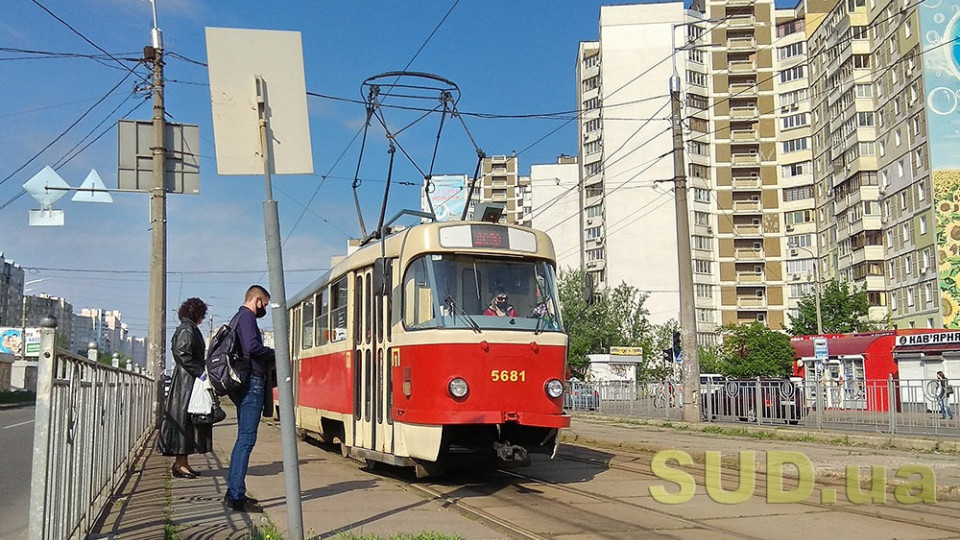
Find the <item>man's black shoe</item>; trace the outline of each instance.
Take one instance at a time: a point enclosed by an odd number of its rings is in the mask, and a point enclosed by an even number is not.
[[[255,498],[250,497],[244,494],[243,499],[248,503],[256,505],[259,504],[259,500]]]
[[[224,503],[234,511],[252,513],[262,513],[263,509],[253,500],[249,498],[245,498],[240,500],[234,500],[225,495],[224,498]]]

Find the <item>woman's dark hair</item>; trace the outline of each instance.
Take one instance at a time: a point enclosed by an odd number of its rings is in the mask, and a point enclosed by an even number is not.
[[[194,322],[201,320],[206,315],[207,309],[207,305],[199,298],[194,297],[188,299],[182,303],[178,310],[178,317],[187,319]]]

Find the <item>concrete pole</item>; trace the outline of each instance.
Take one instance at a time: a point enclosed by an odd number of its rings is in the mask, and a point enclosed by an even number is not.
[[[145,57],[153,62],[153,171],[154,181],[150,196],[150,210],[152,235],[148,330],[148,352],[147,363],[148,373],[153,376],[157,387],[154,397],[155,418],[158,426],[162,416],[162,375],[164,367],[165,351],[166,281],[167,266],[166,255],[166,223],[165,156],[166,150],[164,108],[164,88],[162,50],[162,45],[155,37],[154,46],[145,48]]]
[[[267,91],[265,81],[258,75],[256,81],[260,136],[264,168],[266,199],[263,204],[266,247],[271,295],[271,303],[280,412],[282,449],[288,528],[286,535],[290,540],[304,540],[301,493],[296,429],[294,415],[286,299],[284,282],[279,219],[277,202],[272,198],[272,187],[271,172],[272,166],[269,142],[270,133],[267,115]]]
[[[697,345],[697,333],[689,223],[683,140],[681,119],[680,79],[675,74],[670,80],[671,114],[673,141],[675,209],[676,214],[680,310],[680,329],[683,360],[681,365],[683,389],[683,420],[687,422],[700,422],[700,372]]]
[[[36,401],[34,417],[34,428],[28,535],[29,540],[40,540],[45,538],[44,524],[49,512],[47,507],[48,455],[51,442],[50,424],[52,415],[53,385],[56,362],[56,332],[57,322],[54,317],[48,316],[41,321],[41,340],[38,358]]]

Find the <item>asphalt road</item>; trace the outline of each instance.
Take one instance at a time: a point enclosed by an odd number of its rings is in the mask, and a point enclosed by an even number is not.
[[[3,472],[0,476],[0,540],[26,540],[28,531],[28,525],[34,428],[35,406],[0,410],[0,468]]]

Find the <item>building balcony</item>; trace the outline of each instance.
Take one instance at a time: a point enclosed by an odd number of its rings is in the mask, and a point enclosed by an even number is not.
[[[733,60],[728,63],[728,72],[742,74],[743,73],[751,73],[756,72],[757,67],[755,61],[749,60]]]
[[[883,246],[877,246],[871,245],[869,246],[865,246],[861,249],[853,250],[851,256],[851,264],[858,264],[867,260],[878,261],[884,261],[884,250]]]
[[[733,211],[739,213],[760,213],[762,210],[760,200],[735,200],[733,203]]]
[[[739,236],[763,236],[763,229],[762,225],[758,223],[759,224],[734,224],[734,233]]]
[[[758,177],[753,177],[749,176],[747,177],[734,177],[732,180],[732,184],[733,188],[738,189],[748,189],[752,188],[759,189],[761,186],[761,179]]]
[[[759,117],[759,111],[754,105],[749,107],[732,107],[730,110],[730,118],[734,120],[751,120]]]
[[[731,140],[738,142],[755,142],[759,141],[759,133],[755,130],[752,129],[748,130],[731,130]]]
[[[756,166],[760,164],[760,156],[756,153],[740,153],[731,155],[731,165],[736,166]]]
[[[752,14],[747,15],[737,15],[733,16],[727,20],[727,26],[735,28],[752,28],[756,26],[756,17]]]
[[[758,92],[756,85],[752,83],[733,83],[729,85],[729,94],[741,97],[749,97],[756,96]]]
[[[765,308],[767,305],[766,298],[763,296],[759,297],[755,296],[737,296],[737,306],[740,308]]]
[[[764,258],[763,250],[759,248],[735,248],[735,260],[738,262],[745,262],[762,261]]]
[[[730,38],[727,43],[728,50],[752,50],[757,48],[756,41],[752,36],[750,37],[740,37]]]
[[[766,282],[765,275],[761,272],[737,272],[736,277],[737,283],[752,284],[762,284]]]
[[[750,6],[755,4],[755,0],[727,0],[726,5],[729,6]]]

